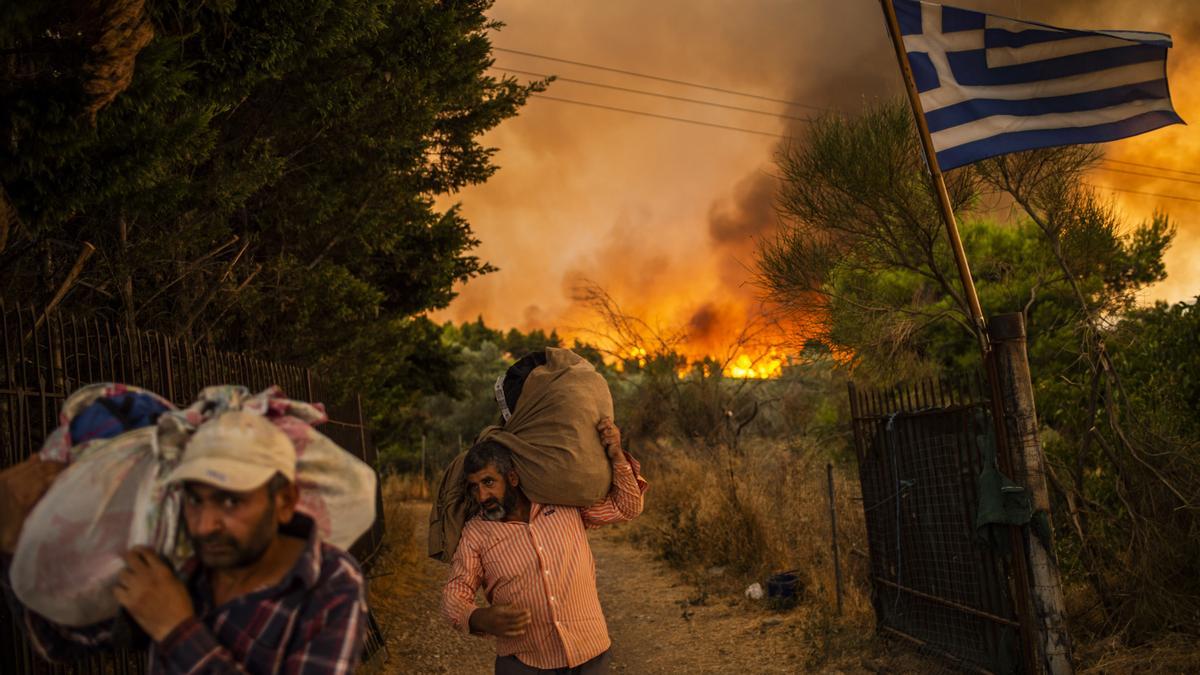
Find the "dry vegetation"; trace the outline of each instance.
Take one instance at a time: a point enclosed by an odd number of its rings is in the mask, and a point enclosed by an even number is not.
[[[651,483],[646,510],[630,534],[636,542],[650,547],[697,585],[713,595],[739,597],[750,583],[762,582],[773,572],[796,570],[803,586],[800,602],[793,611],[802,615],[804,639],[818,646],[806,666],[815,669],[877,650],[865,559],[866,536],[856,477],[843,467],[834,467],[834,485],[843,586],[843,613],[837,616],[834,566],[831,545],[826,463],[823,454],[814,448],[759,440],[743,454],[734,454],[724,448],[706,451],[659,443],[643,450],[641,456]]]
[[[738,640],[748,640],[765,653],[753,656],[797,668],[796,672],[860,672],[893,673],[944,670],[942,663],[923,660],[904,647],[877,638],[867,573],[867,543],[857,477],[852,464],[834,463],[834,483],[843,585],[843,612],[837,615],[826,478],[827,450],[812,445],[753,439],[737,454],[723,447],[701,448],[663,440],[634,448],[651,483],[643,516],[623,530],[603,535],[605,540],[630,542],[673,568],[645,567],[640,583],[658,593],[687,596],[671,616],[656,617],[652,624],[665,626],[657,642],[667,638],[680,615],[692,617],[688,630],[710,643],[715,672],[723,672]],[[384,481],[388,542],[370,587],[370,603],[382,622],[389,647],[388,658],[376,658],[364,672],[466,672],[463,658],[486,670],[487,646],[451,633],[436,617],[437,593],[445,567],[424,558],[424,519],[430,488],[413,475],[389,475]],[[1097,639],[1102,618],[1087,587],[1080,584],[1067,589],[1078,673],[1200,673],[1200,650],[1191,637],[1172,633],[1131,648],[1115,638]],[[785,612],[774,612],[763,602],[748,601],[743,594],[748,585],[783,570],[796,570],[804,586],[798,606]],[[606,605],[613,634],[624,639],[625,660],[639,653],[635,641],[650,628],[631,628],[619,622],[644,623],[651,609]],[[594,542],[600,567],[606,545]],[[719,629],[722,634],[700,635],[706,629]],[[395,670],[403,662],[417,670]]]
[[[836,612],[824,452],[814,448],[757,439],[738,456],[725,449],[704,450],[661,443],[643,448],[640,455],[652,485],[643,517],[636,521],[630,538],[654,551],[692,582],[718,598],[739,597],[747,585],[774,572],[796,569],[806,585],[803,598],[795,610],[805,644],[796,648],[810,650],[805,666],[809,670],[844,669],[876,662],[880,672],[907,670],[895,661],[908,648],[876,639],[868,576],[866,534],[857,476],[852,465],[834,463],[834,481],[844,598],[841,617]],[[1075,662],[1079,673],[1200,673],[1200,648],[1192,637],[1172,632],[1133,647],[1114,637],[1099,639],[1105,627],[1093,593],[1082,583],[1068,588],[1069,626],[1075,641]],[[892,653],[882,661],[869,657],[889,648]],[[921,668],[938,670],[942,665],[925,663]]]

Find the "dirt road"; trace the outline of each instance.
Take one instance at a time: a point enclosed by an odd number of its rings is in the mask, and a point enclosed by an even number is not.
[[[613,672],[634,674],[715,673],[788,673],[821,672],[870,673],[909,672],[915,664],[870,637],[851,635],[820,613],[803,608],[777,614],[733,593],[709,594],[688,583],[646,551],[628,542],[620,526],[592,532],[591,543],[596,562],[598,589],[613,642]],[[494,655],[490,641],[454,633],[440,618],[437,607],[447,566],[424,557],[428,504],[407,502],[389,505],[388,522],[391,545],[373,572],[369,598],[386,637],[387,651],[363,668],[367,673],[491,673]]]

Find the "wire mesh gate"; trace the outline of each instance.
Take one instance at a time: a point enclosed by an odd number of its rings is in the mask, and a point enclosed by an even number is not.
[[[868,538],[874,607],[879,630],[970,672],[1014,673],[1020,663],[1020,625],[1016,616],[1007,559],[977,540],[975,520],[979,502],[977,484],[984,462],[980,444],[994,433],[982,383],[978,380],[955,382],[928,380],[901,388],[886,390],[861,390],[850,384],[850,398]]]
[[[286,394],[310,401],[325,401],[329,420],[319,431],[373,467],[377,459],[358,396],[342,402],[334,401],[327,386],[309,370],[213,349],[151,332],[130,331],[121,326],[93,318],[72,317],[59,314],[46,316],[29,307],[7,307],[0,299],[0,338],[6,362],[0,373],[0,469],[24,460],[39,448],[46,435],[56,427],[59,408],[68,395],[81,386],[95,382],[114,381],[138,386],[157,392],[180,406],[190,403],[203,387],[214,384],[242,384],[255,391],[278,384]],[[99,655],[67,666],[48,665],[32,652],[4,602],[0,601],[0,673],[90,673],[120,675],[145,672],[145,652],[119,651]],[[376,521],[349,551],[368,569],[383,542],[384,529],[381,493],[376,494]],[[373,619],[369,621],[365,656],[382,647],[382,637]]]

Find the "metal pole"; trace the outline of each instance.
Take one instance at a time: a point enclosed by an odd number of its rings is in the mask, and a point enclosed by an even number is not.
[[[827,463],[827,478],[831,532],[831,544],[835,577],[835,584],[837,615],[841,616],[843,609],[842,578],[841,574],[837,536],[837,527],[832,463]]]
[[[891,0],[880,0],[903,79],[941,215],[944,222],[961,281],[968,310],[978,339],[991,392],[991,408],[996,437],[998,465],[1001,471],[1012,477],[1012,465],[1007,439],[1003,400],[999,382],[999,371],[988,336],[986,324],[961,239],[943,176],[925,117],[912,70],[908,61],[898,20]],[[1027,560],[1022,534],[1016,527],[1010,528],[1010,544],[1013,558],[1011,568],[1015,589],[1015,604],[1021,627],[1021,651],[1026,673],[1040,673],[1038,661],[1034,655],[1035,635],[1032,616]]]

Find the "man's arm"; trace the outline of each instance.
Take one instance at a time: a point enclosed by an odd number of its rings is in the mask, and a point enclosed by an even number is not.
[[[341,566],[314,594],[311,607],[306,608],[292,637],[285,655],[283,672],[293,675],[342,674],[354,672],[360,660],[366,619],[366,606],[362,574],[352,562],[343,559]],[[208,628],[195,617],[190,617],[157,643],[158,652],[169,672],[187,675],[212,674],[239,674],[248,672],[229,650],[220,644]]]
[[[483,581],[482,559],[473,539],[464,531],[453,559],[449,577],[443,589],[441,613],[455,629],[469,634],[508,637],[518,637],[525,632],[531,620],[531,616],[528,610],[512,605],[504,604],[478,608],[475,599],[477,591]]]
[[[585,527],[592,528],[631,520],[639,515],[643,506],[643,494],[646,488],[646,481],[638,474],[636,461],[621,449],[619,430],[610,418],[603,418],[597,426],[613,469],[613,480],[609,495],[603,500],[580,511]]]
[[[452,559],[450,573],[443,588],[441,610],[442,615],[455,629],[465,633],[481,632],[477,629],[473,631],[470,622],[471,615],[477,609],[476,594],[483,581],[482,559],[465,529]]]

